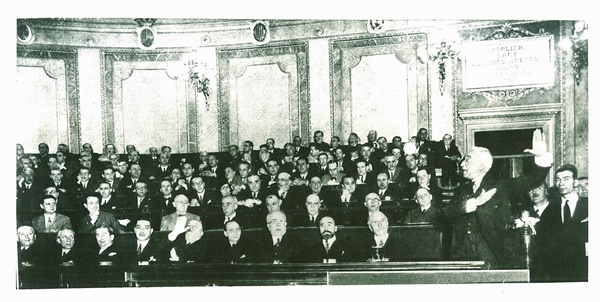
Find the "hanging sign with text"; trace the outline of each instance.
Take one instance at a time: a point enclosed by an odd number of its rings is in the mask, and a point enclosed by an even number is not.
[[[519,38],[465,43],[463,50],[463,91],[467,92],[476,91],[538,87],[554,86],[554,65],[553,36]]]

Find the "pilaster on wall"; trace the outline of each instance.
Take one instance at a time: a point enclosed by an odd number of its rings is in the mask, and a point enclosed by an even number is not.
[[[81,48],[77,50],[79,65],[78,75],[80,88],[81,134],[82,144],[87,143],[91,144],[95,152],[100,153],[104,147],[103,138],[102,121],[101,90],[101,58],[99,49],[85,48]],[[124,152],[124,150],[117,150],[120,152]]]

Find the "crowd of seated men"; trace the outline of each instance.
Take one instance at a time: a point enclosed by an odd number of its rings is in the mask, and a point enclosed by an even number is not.
[[[133,145],[127,145],[125,154],[117,154],[114,144],[106,145],[102,154],[95,154],[90,144],[85,144],[79,155],[70,154],[66,145],[60,144],[55,154],[50,154],[46,143],[39,144],[38,154],[26,155],[21,145],[17,145],[17,215],[20,263],[62,263],[66,258],[57,257],[73,249],[75,234],[94,234],[97,242],[75,249],[81,262],[124,261],[165,261],[286,262],[325,261],[330,258],[340,261],[362,261],[372,255],[375,246],[384,257],[396,262],[407,254],[397,248],[397,236],[390,236],[387,228],[392,225],[445,223],[442,187],[456,187],[461,181],[456,169],[461,155],[449,134],[437,142],[427,140],[427,129],[420,129],[416,137],[405,143],[396,135],[390,144],[385,137],[377,137],[376,131],[370,131],[365,142],[361,144],[357,134],[351,133],[345,146],[335,135],[329,144],[323,141],[323,133],[316,130],[313,141],[304,147],[300,137],[296,137],[282,149],[275,148],[275,141],[270,138],[255,151],[252,141],[244,141],[241,152],[235,144],[226,153],[171,154],[171,147],[149,148],[149,154],[140,155]],[[336,240],[337,225],[368,227],[374,240],[359,244]],[[318,227],[322,237],[309,246],[286,234],[287,227]],[[44,256],[51,248],[35,246],[36,233],[56,234],[56,256]],[[133,233],[137,240],[128,248],[112,248],[114,233]],[[266,227],[265,238],[244,238],[242,230]],[[204,230],[223,230],[225,236],[208,240],[204,234]],[[169,234],[158,240],[148,240],[155,230]],[[308,248],[319,253],[306,253]],[[437,178],[436,167],[442,174]]]
[[[20,228],[19,239],[24,231],[33,243],[35,234],[57,234],[57,242],[67,250],[74,240],[74,234],[96,233],[98,241],[94,248],[102,246],[97,230],[102,227],[111,234],[138,232],[140,218],[148,222],[151,230],[194,234],[194,229],[222,229],[230,221],[235,221],[238,229],[269,228],[268,215],[275,215],[289,227],[318,227],[323,217],[329,217],[333,224],[348,226],[367,226],[372,213],[379,212],[386,216],[387,223],[393,225],[408,223],[438,223],[444,221],[437,208],[443,206],[441,190],[435,181],[434,149],[457,149],[449,140],[435,142],[427,141],[426,129],[421,129],[414,141],[405,145],[398,136],[389,145],[385,137],[378,137],[375,131],[369,132],[367,143],[359,144],[359,136],[354,133],[349,136],[347,145],[342,145],[338,137],[333,137],[330,144],[323,142],[323,133],[316,130],[313,142],[304,147],[299,136],[279,150],[271,138],[256,151],[252,142],[245,141],[241,151],[233,144],[226,153],[171,154],[171,147],[149,148],[149,154],[140,155],[133,145],[127,145],[125,154],[118,154],[114,144],[106,145],[102,154],[94,153],[91,144],[85,144],[78,155],[69,153],[67,146],[60,143],[55,154],[50,154],[48,145],[40,142],[37,154],[25,154],[22,146],[17,144],[17,221]],[[443,163],[447,158],[454,162],[454,168],[448,170],[454,175],[460,152],[451,157],[443,156],[436,162]],[[449,182],[457,182],[456,175],[447,176]],[[430,207],[437,214],[423,215]],[[349,252],[345,257],[353,258],[354,252]],[[27,239],[20,245],[28,247]],[[287,217],[282,219],[278,216],[280,212]],[[201,226],[194,226],[196,220]]]

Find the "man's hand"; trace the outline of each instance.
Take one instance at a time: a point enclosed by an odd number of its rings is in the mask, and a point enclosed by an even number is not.
[[[553,160],[552,156],[547,150],[547,146],[545,136],[540,129],[535,129],[532,140],[532,149],[525,149],[524,152],[529,153],[535,155],[534,159],[536,164],[541,167],[551,167]]]
[[[488,191],[482,190],[482,192],[478,197],[469,199],[466,203],[465,205],[465,209],[466,213],[469,213],[474,211],[478,208],[476,207],[483,205],[493,197],[497,190],[498,189],[494,188]]]
[[[189,230],[189,227],[186,227],[187,222],[187,218],[184,216],[182,216],[177,219],[174,229],[168,234],[168,238],[170,241],[174,241],[180,234],[185,232]]]

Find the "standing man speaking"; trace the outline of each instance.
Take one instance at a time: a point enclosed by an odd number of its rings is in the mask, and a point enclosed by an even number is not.
[[[527,192],[526,183],[523,179],[505,179],[495,180],[493,176],[488,173],[493,163],[493,158],[488,149],[480,147],[472,147],[461,162],[462,175],[469,181],[460,186],[455,192],[453,199],[444,211],[446,217],[453,227],[451,258],[455,260],[485,260],[485,268],[492,269],[512,268],[519,267],[520,261],[518,247],[522,246],[519,241],[519,237],[514,228],[514,219],[520,209],[515,203]],[[552,163],[552,155],[546,152],[547,146],[543,135],[539,129],[533,133],[532,148],[524,151],[535,155],[535,162],[538,167],[530,179],[532,181],[545,178]]]

